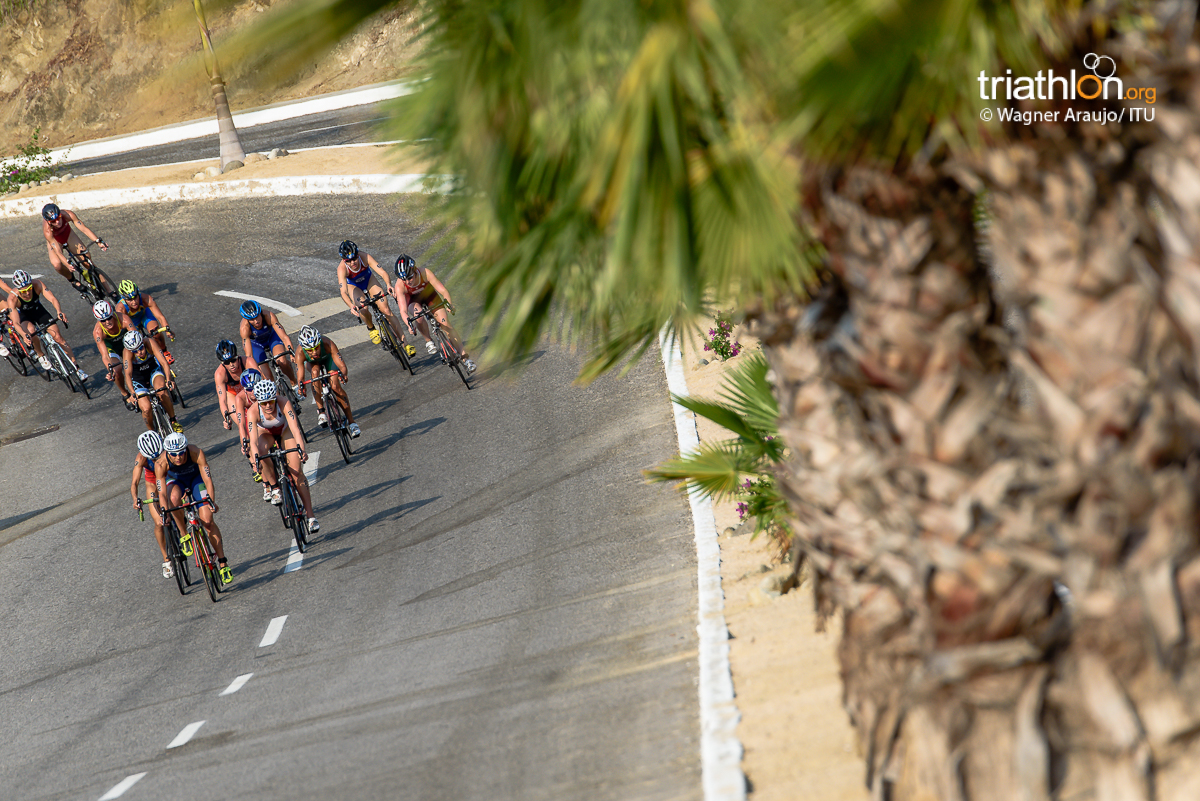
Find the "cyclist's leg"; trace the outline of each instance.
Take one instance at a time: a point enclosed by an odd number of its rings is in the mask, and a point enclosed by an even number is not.
[[[86,247],[78,235],[74,228],[71,228],[67,241],[66,246],[70,249],[73,254],[77,255],[82,254]]]
[[[264,483],[271,487],[277,486],[278,482],[273,461],[267,458],[267,454],[275,444],[275,438],[261,429],[257,435],[258,449],[261,459],[258,464]]]
[[[150,496],[148,503],[144,505],[144,508],[148,508],[152,517],[154,525],[154,535],[160,548],[164,562],[169,561],[165,540],[165,533],[162,519],[157,510],[157,506],[153,503],[154,497]]]
[[[300,496],[306,511],[306,516],[310,518],[314,517],[308,483],[302,469],[298,453],[288,453],[287,459],[289,474]],[[282,447],[286,449],[296,447],[295,440],[289,436],[284,439]]]
[[[206,504],[196,508],[199,521],[208,534],[219,560],[224,560],[225,558],[220,530],[216,522],[211,505]],[[202,478],[197,477],[191,488],[191,494],[194,501],[200,501],[208,497],[207,489]]]
[[[462,357],[466,359],[467,355],[460,338],[454,328],[448,321],[448,316],[444,307],[436,310],[434,314],[451,344]]]
[[[48,242],[47,245],[51,266],[64,278],[74,284],[71,268],[65,257],[63,255],[60,247],[57,242]]]
[[[167,507],[176,507],[181,505],[184,499],[183,488],[173,481],[168,481],[164,488],[165,494],[167,498]],[[186,532],[186,522],[183,510],[177,509],[171,513],[180,532]]]
[[[276,364],[284,374],[293,386],[297,385],[296,373],[291,358],[282,354],[286,354],[286,349],[282,342],[277,341],[272,348],[272,354],[277,357]]]
[[[156,370],[152,376],[152,383],[164,408],[171,422],[175,422],[176,418],[172,400],[168,391],[166,391],[167,380],[161,370]]]
[[[392,310],[390,305],[387,300],[386,288],[380,286],[376,277],[372,274],[368,287],[368,291],[373,298],[382,298],[383,302],[375,305],[382,313],[390,326],[397,343],[403,344],[404,340],[401,334],[402,329]]]
[[[40,357],[45,356],[41,344],[40,339],[34,335],[36,328],[34,321],[26,321],[22,319],[19,322],[20,327],[27,335],[36,354]]]
[[[339,376],[336,375],[330,378],[332,392],[346,416],[348,424],[354,424],[355,421],[344,385]]]
[[[142,395],[136,398],[137,406],[141,414],[147,430],[155,430],[152,415],[152,408],[149,395]]]
[[[417,316],[423,310],[422,303],[414,302],[409,304],[409,310],[408,314],[409,318],[414,319],[418,333],[424,338],[426,342],[431,342],[431,335],[427,321],[422,317],[418,318]]]
[[[364,301],[366,295],[355,285],[347,283],[347,289],[351,299],[352,304],[356,307]],[[373,318],[369,309],[362,309],[359,313],[361,319],[365,324],[369,330],[374,330]]]

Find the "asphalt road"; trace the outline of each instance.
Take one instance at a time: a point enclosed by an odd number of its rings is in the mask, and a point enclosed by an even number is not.
[[[381,139],[377,126],[385,119],[386,102],[352,107],[239,129],[239,138],[245,152],[263,152],[278,147],[292,150],[304,148],[323,147],[373,142]],[[108,156],[64,162],[63,171],[85,174],[203,159],[217,159],[220,155],[218,136],[213,135],[201,137]]]
[[[0,721],[0,798],[99,799],[141,773],[122,799],[469,799],[675,799],[701,796],[695,616],[695,554],[687,505],[673,489],[643,484],[639,472],[674,453],[675,436],[661,365],[648,358],[627,377],[573,387],[577,358],[549,346],[520,365],[483,365],[476,388],[468,392],[451,371],[421,354],[416,377],[401,374],[391,357],[367,343],[348,347],[351,399],[363,429],[352,464],[344,464],[307,403],[302,417],[319,461],[313,493],[321,528],[299,570],[283,572],[292,542],[220,423],[212,387],[215,340],[236,334],[238,300],[212,294],[220,289],[265,296],[299,307],[334,296],[335,245],[350,235],[367,251],[390,259],[420,231],[421,198],[397,202],[368,196],[168,204],[92,211],[88,221],[113,247],[96,261],[116,279],[130,277],[157,298],[180,337],[173,347],[188,408],[180,416],[190,440],[204,448],[214,466],[220,522],[237,579],[216,605],[197,584],[185,598],[163,577],[150,523],[139,523],[128,492],[139,422],[100,375],[90,379],[94,400],[0,366],[0,437],[22,436],[53,425],[57,430],[0,447]],[[1,272],[43,265],[46,253],[35,219],[0,221]],[[98,371],[87,306],[63,290],[70,341],[91,371]],[[354,323],[343,311],[317,323],[327,333]],[[472,303],[465,296],[455,321],[471,329]],[[274,644],[261,645],[272,621],[285,617]],[[202,722],[184,745],[167,748],[193,724]],[[248,673],[244,687],[221,695]]]

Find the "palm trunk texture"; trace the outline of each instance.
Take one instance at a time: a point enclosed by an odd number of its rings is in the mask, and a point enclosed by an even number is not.
[[[1052,130],[1027,129],[973,161],[947,162],[901,174],[865,167],[817,173],[807,190],[809,222],[828,251],[828,279],[809,306],[765,311],[753,322],[768,348],[790,457],[781,479],[796,518],[796,569],[808,562],[820,615],[840,619],[844,704],[860,736],[867,783],[875,799],[956,801],[1064,799],[1200,799],[1200,542],[1196,498],[1200,465],[1200,56],[1194,45],[1154,76],[1160,87],[1156,123]],[[972,211],[987,208],[983,226]]]

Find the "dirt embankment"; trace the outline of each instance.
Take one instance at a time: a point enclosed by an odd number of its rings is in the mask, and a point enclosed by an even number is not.
[[[40,127],[42,145],[57,147],[85,140],[123,134],[214,115],[211,91],[203,64],[200,39],[190,3],[163,3],[156,0],[58,0],[15,11],[0,26],[0,155],[11,155]],[[391,80],[397,76],[416,31],[414,16],[394,9],[369,22],[325,58],[274,87],[264,87],[262,74],[250,74],[233,61],[220,61],[233,111]],[[245,0],[207,18],[219,59],[222,39],[254,21],[273,4],[269,1]],[[275,0],[274,8],[294,0]]]

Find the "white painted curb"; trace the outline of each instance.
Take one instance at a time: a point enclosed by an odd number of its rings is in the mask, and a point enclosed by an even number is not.
[[[746,781],[740,766],[743,749],[735,734],[740,715],[736,705],[729,661],[728,631],[724,615],[724,601],[720,572],[720,558],[715,519],[710,498],[701,498],[698,492],[690,491],[689,496],[695,534],[698,568],[699,691],[700,703],[702,784],[705,801],[743,801],[746,797]],[[660,335],[660,347],[670,393],[680,396],[688,396],[682,356],[676,340],[667,338],[665,332]],[[672,403],[681,455],[699,448],[699,439],[694,415],[682,406]]]
[[[412,84],[407,82],[391,82],[295,101],[290,101],[232,114],[235,127],[246,128],[307,115],[378,102],[412,93]],[[74,161],[111,155],[118,153],[205,136],[218,135],[218,124],[215,117],[162,127],[134,134],[88,141],[51,150],[51,156],[57,161],[67,158]]]
[[[368,174],[361,175],[300,176],[190,183],[119,189],[105,189],[57,193],[0,201],[0,218],[40,216],[42,206],[52,201],[64,208],[85,210],[133,204],[214,199],[222,198],[277,197],[328,194],[386,194],[424,191],[427,174]]]

